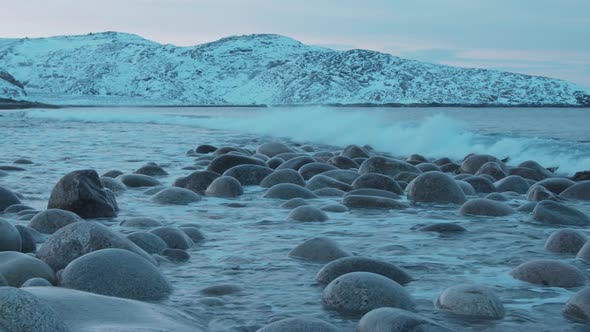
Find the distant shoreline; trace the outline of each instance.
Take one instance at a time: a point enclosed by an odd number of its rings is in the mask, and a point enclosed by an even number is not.
[[[391,103],[384,104],[366,103],[342,104],[337,103],[319,104],[281,104],[277,105],[257,104],[246,105],[240,104],[219,104],[213,105],[207,104],[173,105],[146,105],[131,104],[127,105],[123,104],[117,105],[93,105],[89,104],[83,105],[55,105],[33,102],[0,100],[0,110],[14,110],[19,109],[42,108],[56,109],[67,108],[216,108],[220,107],[243,108],[260,108],[283,107],[287,108],[308,107],[331,107],[350,108],[354,107],[377,108],[447,108],[451,107],[456,108],[581,108],[583,109],[590,108],[590,105],[545,104],[463,104],[417,103],[413,104]]]

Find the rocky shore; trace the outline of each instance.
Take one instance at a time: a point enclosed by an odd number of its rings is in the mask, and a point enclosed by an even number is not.
[[[590,290],[587,273],[590,262],[590,242],[585,231],[590,224],[590,217],[578,207],[590,202],[590,182],[583,171],[571,179],[559,175],[532,160],[511,166],[495,156],[470,154],[462,160],[434,159],[419,155],[395,157],[367,146],[351,145],[335,150],[322,150],[312,146],[266,142],[253,149],[236,145],[218,146],[203,144],[187,151],[183,177],[171,178],[164,163],[149,162],[132,172],[116,169],[100,174],[94,169],[72,170],[46,189],[52,192],[42,212],[27,205],[32,199],[20,193],[23,188],[5,186],[2,180],[36,165],[33,160],[19,159],[0,168],[0,282],[0,331],[212,331],[211,317],[191,314],[192,307],[176,308],[166,301],[176,292],[184,292],[183,283],[163,272],[170,267],[181,268],[192,260],[203,259],[204,243],[215,243],[216,235],[205,232],[198,222],[179,221],[167,224],[149,215],[114,221],[127,207],[128,192],[141,192],[146,203],[184,209],[208,201],[228,209],[244,209],[257,200],[270,201],[270,206],[287,212],[285,220],[265,223],[266,228],[308,227],[307,238],[283,257],[317,269],[317,274],[308,274],[309,287],[319,287],[316,300],[324,309],[309,315],[281,315],[257,318],[267,323],[242,327],[242,331],[340,331],[352,328],[360,332],[379,331],[432,331],[477,330],[482,322],[501,321],[512,314],[512,304],[531,295],[524,292],[505,300],[501,283],[449,282],[430,303],[415,296],[416,289],[407,287],[429,274],[428,268],[401,265],[373,257],[370,252],[351,251],[316,228],[349,215],[376,216],[375,229],[397,214],[454,211],[457,219],[448,218],[432,223],[419,219],[405,228],[453,241],[466,241],[472,227],[499,227],[499,219],[517,215],[520,222],[532,225],[536,236],[546,238],[544,247],[534,248],[539,257],[520,262],[517,252],[503,263],[507,273],[497,276],[536,287],[572,290],[576,293],[549,313],[581,326],[590,324]],[[217,306],[221,297],[240,296],[244,288],[236,277],[235,282],[204,285],[194,306]],[[198,279],[198,269],[184,271],[185,280]],[[519,236],[519,227],[505,227],[506,237]],[[290,280],[275,281],[277,289]]]

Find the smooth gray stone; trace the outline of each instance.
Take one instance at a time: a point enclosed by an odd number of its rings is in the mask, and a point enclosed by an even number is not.
[[[22,251],[22,241],[20,233],[14,225],[6,220],[0,218],[0,252],[5,251]]]
[[[130,234],[126,235],[126,237],[142,249],[149,254],[158,254],[169,246],[160,237],[154,234],[147,232],[135,232]]]
[[[239,181],[242,186],[247,186],[260,185],[263,179],[274,172],[273,169],[266,166],[254,165],[239,165],[231,168],[222,174],[226,176],[232,177]]]
[[[31,219],[28,226],[42,233],[47,234],[52,234],[63,227],[76,222],[81,222],[84,220],[76,214],[72,212],[60,209],[48,209],[37,214]]]
[[[34,295],[54,309],[58,316],[65,322],[72,332],[93,332],[102,331],[106,328],[111,331],[162,331],[191,332],[206,331],[203,323],[183,312],[167,306],[120,298],[104,296],[58,287],[32,287],[25,290]]]
[[[264,196],[265,198],[286,199],[298,198],[307,199],[311,199],[318,198],[318,196],[308,189],[291,183],[282,183],[273,186],[267,190]]]
[[[582,212],[578,210],[557,202],[546,200],[538,203],[533,211],[533,219],[542,223],[558,225],[568,225],[583,226],[590,225],[590,218]]]
[[[529,183],[522,177],[517,175],[511,175],[493,183],[495,187],[498,192],[505,192],[507,191],[516,192],[520,194],[526,194],[530,187]]]
[[[162,226],[162,223],[154,219],[145,217],[132,217],[134,218],[129,218],[124,220],[119,224],[122,226],[127,227],[146,228],[157,227]]]
[[[160,181],[150,176],[141,174],[124,174],[117,177],[116,179],[120,181],[128,187],[134,188],[147,187],[153,187],[161,185]]]
[[[340,332],[342,330],[329,323],[313,317],[295,317],[280,320],[267,325],[256,331],[259,332]]]
[[[423,173],[416,167],[408,163],[403,161],[385,157],[379,156],[369,157],[360,167],[359,170],[359,174],[376,173],[386,175],[391,177],[395,177],[398,173],[405,172],[417,173],[418,174]]]
[[[261,145],[256,149],[256,153],[262,154],[266,156],[271,158],[282,153],[290,153],[295,152],[293,149],[282,143],[278,142],[268,142],[270,143],[265,143]]]
[[[182,225],[178,227],[178,229],[184,232],[192,241],[196,243],[204,240],[205,236],[202,231],[198,228],[193,226],[182,226]]]
[[[413,202],[434,203],[449,204],[447,203],[462,204],[466,201],[465,195],[462,190],[453,178],[444,173],[435,171],[424,173],[416,178],[409,184],[407,189],[408,195],[408,199]]]
[[[194,244],[193,242],[187,234],[181,230],[177,228],[163,226],[165,227],[159,227],[150,231],[151,233],[156,235],[160,237],[166,243],[169,248],[177,249],[181,249],[185,250],[191,248]]]
[[[450,312],[457,315],[465,316],[484,319],[499,319],[503,318],[505,314],[505,310],[503,305],[499,298],[494,294],[492,290],[486,287],[478,285],[458,285],[447,288],[443,291],[436,301],[435,305],[438,309]]]
[[[63,320],[59,317],[52,305],[28,292],[17,288],[7,287],[0,287],[0,331],[13,332],[64,332],[71,331]]]
[[[368,189],[366,188],[383,190],[392,192],[399,195],[403,193],[402,189],[396,181],[389,177],[381,174],[373,173],[366,173],[357,178],[352,184],[354,189]]]
[[[567,318],[584,323],[587,325],[590,324],[590,287],[585,287],[576,293],[568,300],[563,309],[563,313]]]
[[[576,230],[570,229],[561,229],[554,232],[550,235],[545,243],[544,248],[549,251],[556,253],[573,254],[577,254],[587,241],[586,235]]]
[[[225,198],[234,198],[239,196],[243,194],[243,190],[242,186],[239,181],[232,177],[228,176],[222,176],[215,179],[207,188],[205,192],[206,196],[211,196]]]
[[[121,249],[102,249],[77,258],[70,263],[64,270],[60,280],[60,286],[102,295],[120,297],[145,301],[150,301],[160,300],[168,296],[172,291],[172,287],[160,271],[153,264],[137,254]]]
[[[401,197],[400,196],[390,191],[383,190],[370,188],[366,188],[362,189],[355,189],[347,193],[345,193],[345,196],[372,196],[388,198],[393,199],[398,199]]]
[[[165,176],[169,174],[160,166],[155,164],[146,164],[141,167],[133,172],[135,174],[140,174],[150,176]]]
[[[209,171],[217,173],[222,174],[226,171],[235,166],[249,164],[253,165],[257,165],[266,167],[267,165],[265,162],[258,159],[240,155],[224,154],[219,156],[212,160],[207,169]]]
[[[335,188],[347,192],[353,190],[352,186],[340,181],[334,179],[330,177],[320,174],[314,176],[307,181],[306,188],[312,191],[325,188]]]
[[[101,184],[103,188],[107,188],[109,189],[115,193],[119,193],[123,192],[127,190],[127,187],[119,180],[114,178],[108,177],[101,177],[100,180]]]
[[[316,175],[319,174],[332,170],[336,170],[339,169],[332,165],[325,163],[317,162],[312,163],[306,164],[301,167],[298,172],[300,173],[305,180],[307,180]]]
[[[590,179],[585,181],[580,181],[564,190],[559,196],[560,198],[564,199],[579,200],[583,200],[587,201],[590,200]]]
[[[493,156],[489,155],[471,155],[464,160],[461,166],[461,170],[465,173],[474,174],[485,164],[488,162],[496,162],[506,173],[507,169],[504,163],[497,158]]]
[[[35,238],[32,232],[32,231],[36,232],[35,230],[29,227],[21,225],[17,225],[15,226],[19,233],[21,237],[21,252],[26,253],[35,252],[36,250],[36,243]]]
[[[366,272],[352,272],[343,275],[335,279],[327,285],[322,294],[322,302],[327,308],[332,309],[343,315],[357,316],[362,315],[374,309],[382,307],[394,307],[408,310],[412,310],[414,306],[413,300],[407,291],[400,285],[396,282],[386,277],[377,274]]]
[[[323,284],[327,284],[344,274],[352,272],[369,272],[381,275],[395,281],[400,284],[406,284],[413,280],[411,276],[407,272],[393,264],[365,257],[357,256],[351,257],[343,257],[330,262],[323,267],[317,274],[315,278],[319,282]]]
[[[406,310],[395,308],[384,307],[372,310],[363,316],[359,322],[357,328],[357,332],[452,332],[452,330],[441,325],[433,321],[415,313]]]
[[[48,280],[41,278],[31,278],[23,283],[21,287],[21,288],[30,287],[49,287],[54,286]]]
[[[535,284],[552,287],[563,287],[565,288],[581,286],[585,284],[587,279],[583,272],[573,265],[567,264],[560,261],[547,259],[536,259],[525,262],[514,269],[510,274],[515,278],[523,281]]]
[[[343,151],[342,150],[341,155],[351,159],[362,157],[363,158],[368,158],[370,157],[370,153],[365,149],[364,148],[354,144],[346,146]]]
[[[283,170],[278,170],[264,178],[260,183],[260,186],[264,188],[270,188],[278,184],[289,183],[303,187],[306,185],[304,178],[297,171],[290,169],[281,169]]]
[[[491,193],[496,192],[496,189],[492,181],[489,180],[489,179],[477,176],[470,176],[472,177],[463,178],[463,182],[464,181],[468,183],[475,189],[476,193]]]
[[[44,261],[56,271],[63,269],[72,261],[78,257],[97,250],[109,248],[116,248],[128,250],[141,256],[153,264],[156,264],[155,260],[148,254],[128,239],[115,232],[103,225],[95,222],[80,222],[68,225],[62,228],[49,237],[37,252],[37,257]]]
[[[317,238],[312,238],[300,244],[289,253],[289,257],[312,262],[325,263],[332,261],[339,258],[350,256],[350,254],[339,247],[337,243],[329,239],[321,237],[315,237]]]
[[[0,187],[0,211],[3,211],[10,206],[16,204],[21,204],[20,200],[15,193],[1,186]]]
[[[309,204],[305,199],[299,198],[292,198],[287,201],[283,203],[282,203],[280,207],[286,209],[292,209],[296,208],[300,206],[309,205]]]
[[[160,253],[161,256],[163,256],[172,261],[179,262],[184,262],[189,260],[190,258],[190,254],[184,250],[181,249],[165,248]]]
[[[190,190],[183,188],[175,187],[171,187],[163,190],[152,196],[150,199],[152,201],[159,204],[182,205],[187,205],[191,203],[197,202],[201,200],[201,196],[194,192]]]
[[[328,220],[329,218],[324,212],[317,208],[309,205],[304,205],[294,208],[289,214],[287,218],[288,219],[300,222],[320,222]]]
[[[173,186],[188,189],[196,193],[200,194],[204,194],[208,186],[217,178],[221,176],[220,174],[214,172],[208,171],[195,171],[187,176],[176,179]]]
[[[9,286],[16,287],[20,287],[26,280],[33,278],[42,278],[47,280],[54,284],[57,281],[53,270],[44,262],[36,258],[26,254],[18,252],[0,252],[0,273],[6,280]]]
[[[496,201],[488,199],[472,199],[463,204],[459,210],[459,214],[464,215],[489,216],[495,217],[498,216],[507,216],[515,213],[515,211],[509,206],[501,202]]]

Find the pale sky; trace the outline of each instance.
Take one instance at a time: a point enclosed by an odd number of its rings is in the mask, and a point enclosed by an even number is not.
[[[108,31],[117,31],[133,33],[158,42],[187,46],[215,40],[225,36],[258,33],[274,33],[289,36],[305,43],[341,49],[362,48],[386,52],[400,57],[456,66],[488,68],[560,78],[590,87],[590,0],[282,0],[0,0],[0,37],[33,37]]]

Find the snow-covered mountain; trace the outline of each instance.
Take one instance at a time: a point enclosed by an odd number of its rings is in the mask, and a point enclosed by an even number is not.
[[[13,100],[22,100],[26,99],[26,94],[23,85],[4,69],[0,68],[0,99]]]
[[[32,39],[0,39],[0,65],[24,85],[30,100],[54,104],[103,104],[179,105],[320,104],[393,103],[410,104],[521,105],[525,104],[546,105],[590,105],[590,91],[574,84],[555,79],[487,70],[458,68],[402,59],[391,55],[365,50],[337,51],[303,44],[288,37],[267,34],[230,37],[194,47],[180,47],[156,43],[131,34],[108,32],[77,36],[68,36]]]

